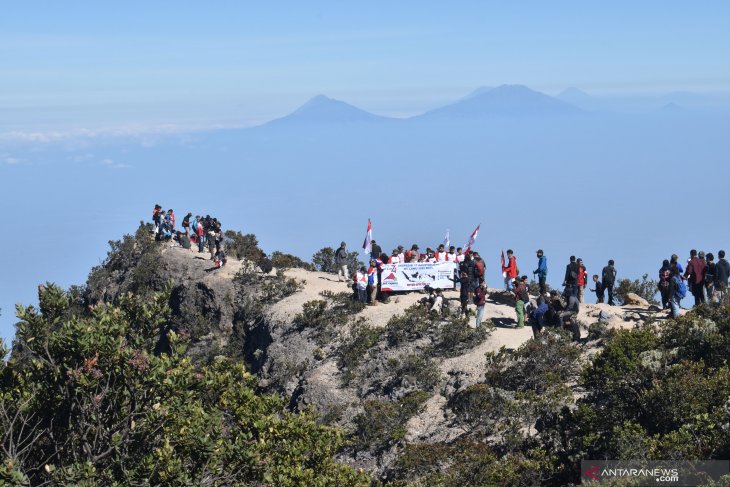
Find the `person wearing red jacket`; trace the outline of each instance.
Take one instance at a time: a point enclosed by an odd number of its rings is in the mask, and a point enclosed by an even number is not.
[[[584,303],[584,298],[585,290],[587,283],[588,277],[586,269],[581,258],[578,258],[577,261],[579,271],[577,276],[578,296],[579,303]]]
[[[507,250],[507,255],[508,259],[507,264],[502,266],[502,271],[504,275],[504,280],[506,288],[508,291],[512,290],[512,286],[513,280],[517,278],[518,274],[518,270],[516,262],[516,258],[513,253],[511,249]]]
[[[695,307],[705,302],[704,286],[705,276],[707,269],[707,264],[704,258],[705,256],[704,252],[697,253],[697,251],[693,249],[690,253],[691,257],[684,275],[684,277],[689,279],[688,282],[691,286],[691,290],[695,300]]]

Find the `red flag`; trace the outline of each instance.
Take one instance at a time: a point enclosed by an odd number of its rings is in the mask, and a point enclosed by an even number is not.
[[[465,249],[464,254],[468,254],[470,251],[471,246],[474,244],[478,234],[480,228],[480,224],[479,224],[470,236],[468,242],[464,245]]]
[[[505,269],[505,259],[504,250],[502,249],[501,258],[501,262],[502,270],[504,273]]]
[[[372,251],[372,244],[371,246],[372,238],[372,227],[370,219],[368,219],[368,223],[367,228],[365,239],[363,244],[363,248],[365,252],[369,255]]]

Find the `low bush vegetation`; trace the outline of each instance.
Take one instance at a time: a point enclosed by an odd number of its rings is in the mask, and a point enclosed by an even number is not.
[[[624,278],[617,281],[614,290],[614,297],[620,305],[626,301],[627,294],[631,293],[635,294],[643,298],[653,305],[660,305],[657,299],[658,287],[658,281],[650,279],[646,273],[639,279],[632,280]]]

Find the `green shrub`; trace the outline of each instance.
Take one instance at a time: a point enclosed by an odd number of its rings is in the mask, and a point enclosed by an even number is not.
[[[357,321],[353,326],[349,339],[341,343],[337,350],[337,363],[342,375],[342,380],[345,385],[349,384],[351,380],[355,378],[357,369],[368,351],[377,344],[383,334],[384,329],[371,327],[362,321]]]
[[[314,266],[298,257],[291,254],[285,253],[278,251],[274,251],[271,255],[270,259],[274,267],[278,269],[300,268],[311,271],[314,271]]]
[[[259,248],[257,237],[253,234],[243,234],[238,231],[229,230],[224,233],[224,243],[226,251],[229,256],[239,260],[245,259],[257,265],[266,254]]]
[[[320,272],[328,272],[335,273],[339,270],[335,263],[335,255],[336,249],[329,247],[324,247],[315,253],[312,258],[312,262],[314,269]],[[353,273],[365,264],[357,258],[359,256],[358,252],[348,252],[346,258],[346,264],[348,268],[348,272]]]
[[[396,315],[390,318],[386,326],[386,336],[388,345],[392,347],[398,347],[406,343],[416,340],[425,336],[433,324],[433,317],[429,315],[428,310],[422,306],[416,305],[409,308],[401,315]]]
[[[494,329],[494,325],[489,321],[482,322],[481,327],[475,328],[470,328],[468,318],[454,317],[441,323],[433,339],[433,344],[429,352],[432,356],[447,357],[454,357],[463,354],[464,352],[477,346],[486,340]]]
[[[297,414],[288,413],[280,397],[256,394],[257,381],[241,364],[221,357],[208,366],[195,366],[185,355],[187,344],[185,337],[168,331],[171,354],[155,354],[161,328],[166,329],[170,314],[165,293],[146,298],[127,295],[120,298],[118,306],[99,306],[91,313],[64,319],[70,298],[51,284],[39,297],[40,307],[19,308],[15,348],[8,362],[0,368],[0,426],[3,457],[0,469],[2,482],[61,485],[282,485],[370,485],[368,477],[333,461],[344,440],[341,431],[318,425],[313,411]]]
[[[355,445],[358,449],[379,452],[404,439],[407,431],[406,424],[411,417],[422,411],[423,405],[428,399],[429,394],[423,391],[415,391],[405,395],[399,402],[377,399],[368,400],[363,403],[364,411],[354,418],[356,429]]]
[[[648,274],[644,274],[641,279],[630,280],[625,278],[618,280],[614,288],[614,297],[620,305],[624,303],[628,294],[633,293],[645,299],[651,304],[656,305],[660,304],[656,297],[658,290],[658,281],[649,279]]]

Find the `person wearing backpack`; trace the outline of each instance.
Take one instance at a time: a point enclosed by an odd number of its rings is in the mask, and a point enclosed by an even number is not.
[[[348,271],[347,265],[347,256],[346,245],[343,240],[338,248],[335,253],[335,266],[337,271],[338,281],[339,282],[343,280],[347,283],[350,278]]]
[[[538,268],[532,273],[538,277],[540,294],[544,294],[546,291],[547,260],[546,256],[544,256],[544,253],[541,249],[537,251],[538,263]]]
[[[700,251],[699,253],[693,249],[690,253],[690,260],[685,271],[684,278],[689,278],[689,282],[691,286],[691,290],[695,300],[695,306],[705,303],[705,274],[707,270],[707,264],[704,258],[705,257],[704,252]]]
[[[564,289],[564,294],[567,296],[573,295],[577,295],[577,284],[578,274],[580,270],[576,260],[576,256],[570,256],[570,260],[568,265],[566,266],[566,270],[563,283]]]
[[[475,256],[474,261],[474,274],[479,284],[484,283],[485,279],[485,263],[481,258],[478,253],[474,253]]]
[[[670,306],[670,301],[669,286],[671,275],[671,266],[670,261],[665,259],[662,266],[659,270],[659,284],[658,286],[661,297],[662,305],[662,309],[669,309],[671,305]]]
[[[715,284],[717,292],[717,298],[721,303],[727,292],[728,285],[728,281],[730,277],[730,263],[725,258],[725,251],[721,249],[718,253],[719,260],[716,265]]]
[[[616,269],[614,265],[615,264],[613,259],[608,261],[608,265],[603,268],[602,273],[602,282],[604,287],[607,292],[608,298],[607,304],[612,306],[615,304],[613,298],[613,291],[616,280],[617,273]]]
[[[667,288],[667,293],[669,297],[669,301],[671,310],[671,316],[676,319],[679,315],[680,306],[681,300],[686,296],[687,290],[685,283],[680,274],[678,268],[675,266],[671,268],[669,282]]]
[[[487,289],[485,281],[482,280],[479,285],[475,290],[474,299],[477,309],[476,314],[476,328],[480,328],[483,318],[487,295]]]

